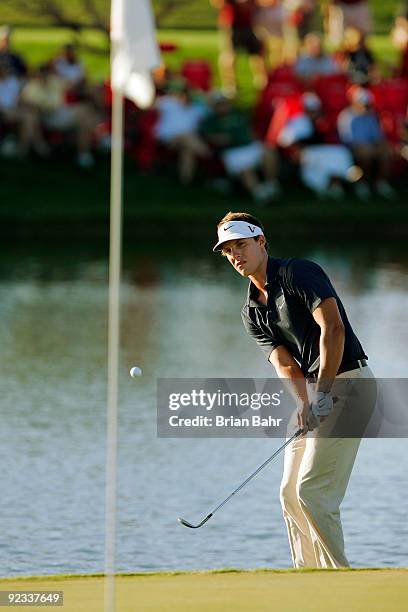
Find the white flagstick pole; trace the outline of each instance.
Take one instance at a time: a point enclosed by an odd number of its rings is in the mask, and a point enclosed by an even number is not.
[[[123,137],[123,95],[118,88],[112,87],[112,133],[111,166],[110,217],[109,277],[108,355],[107,415],[107,452],[106,475],[106,537],[105,564],[105,612],[115,612],[115,602],[116,502],[117,459],[117,414],[118,392],[118,377],[120,338],[120,290],[121,268],[122,214]]]
[[[105,563],[105,612],[115,612],[115,547],[117,459],[117,424],[118,378],[120,340],[120,295],[121,261],[122,207],[123,154],[123,91],[141,107],[147,106],[152,103],[154,96],[154,88],[150,75],[150,69],[160,64],[160,55],[155,37],[150,0],[111,0],[111,35],[112,125],[111,181],[110,222],[109,289],[108,357],[107,448],[106,479],[106,540]]]

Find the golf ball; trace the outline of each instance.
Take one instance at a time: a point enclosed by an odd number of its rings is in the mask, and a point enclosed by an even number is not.
[[[130,374],[133,378],[141,376],[142,372],[141,368],[137,366],[135,366],[130,369]]]

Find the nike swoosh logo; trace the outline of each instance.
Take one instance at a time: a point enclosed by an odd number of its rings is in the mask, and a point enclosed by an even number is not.
[[[230,225],[229,227],[224,227],[224,231],[226,231],[230,229],[230,228],[234,226]]]
[[[248,225],[248,227],[253,234],[254,232],[254,228]]]

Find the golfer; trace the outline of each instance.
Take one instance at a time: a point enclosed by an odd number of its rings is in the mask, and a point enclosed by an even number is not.
[[[278,374],[290,387],[296,401],[293,428],[303,428],[303,434],[296,438],[285,450],[284,472],[281,487],[281,502],[288,533],[294,567],[340,568],[349,566],[345,553],[339,507],[344,497],[361,438],[344,435],[351,420],[360,418],[361,432],[369,420],[376,393],[375,379],[367,364],[367,357],[348,320],[344,307],[328,277],[321,267],[312,261],[297,258],[281,259],[268,256],[266,240],[262,224],[252,215],[230,211],[218,224],[218,241],[213,250],[221,252],[240,275],[249,279],[248,295],[242,311],[243,323],[248,333],[258,344]],[[370,380],[368,397],[363,401],[356,385],[362,378]]]

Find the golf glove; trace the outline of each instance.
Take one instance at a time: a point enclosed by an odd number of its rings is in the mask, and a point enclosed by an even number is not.
[[[318,418],[327,417],[331,411],[333,407],[333,399],[330,392],[325,392],[317,391],[314,395],[311,405],[311,410],[314,416]]]

